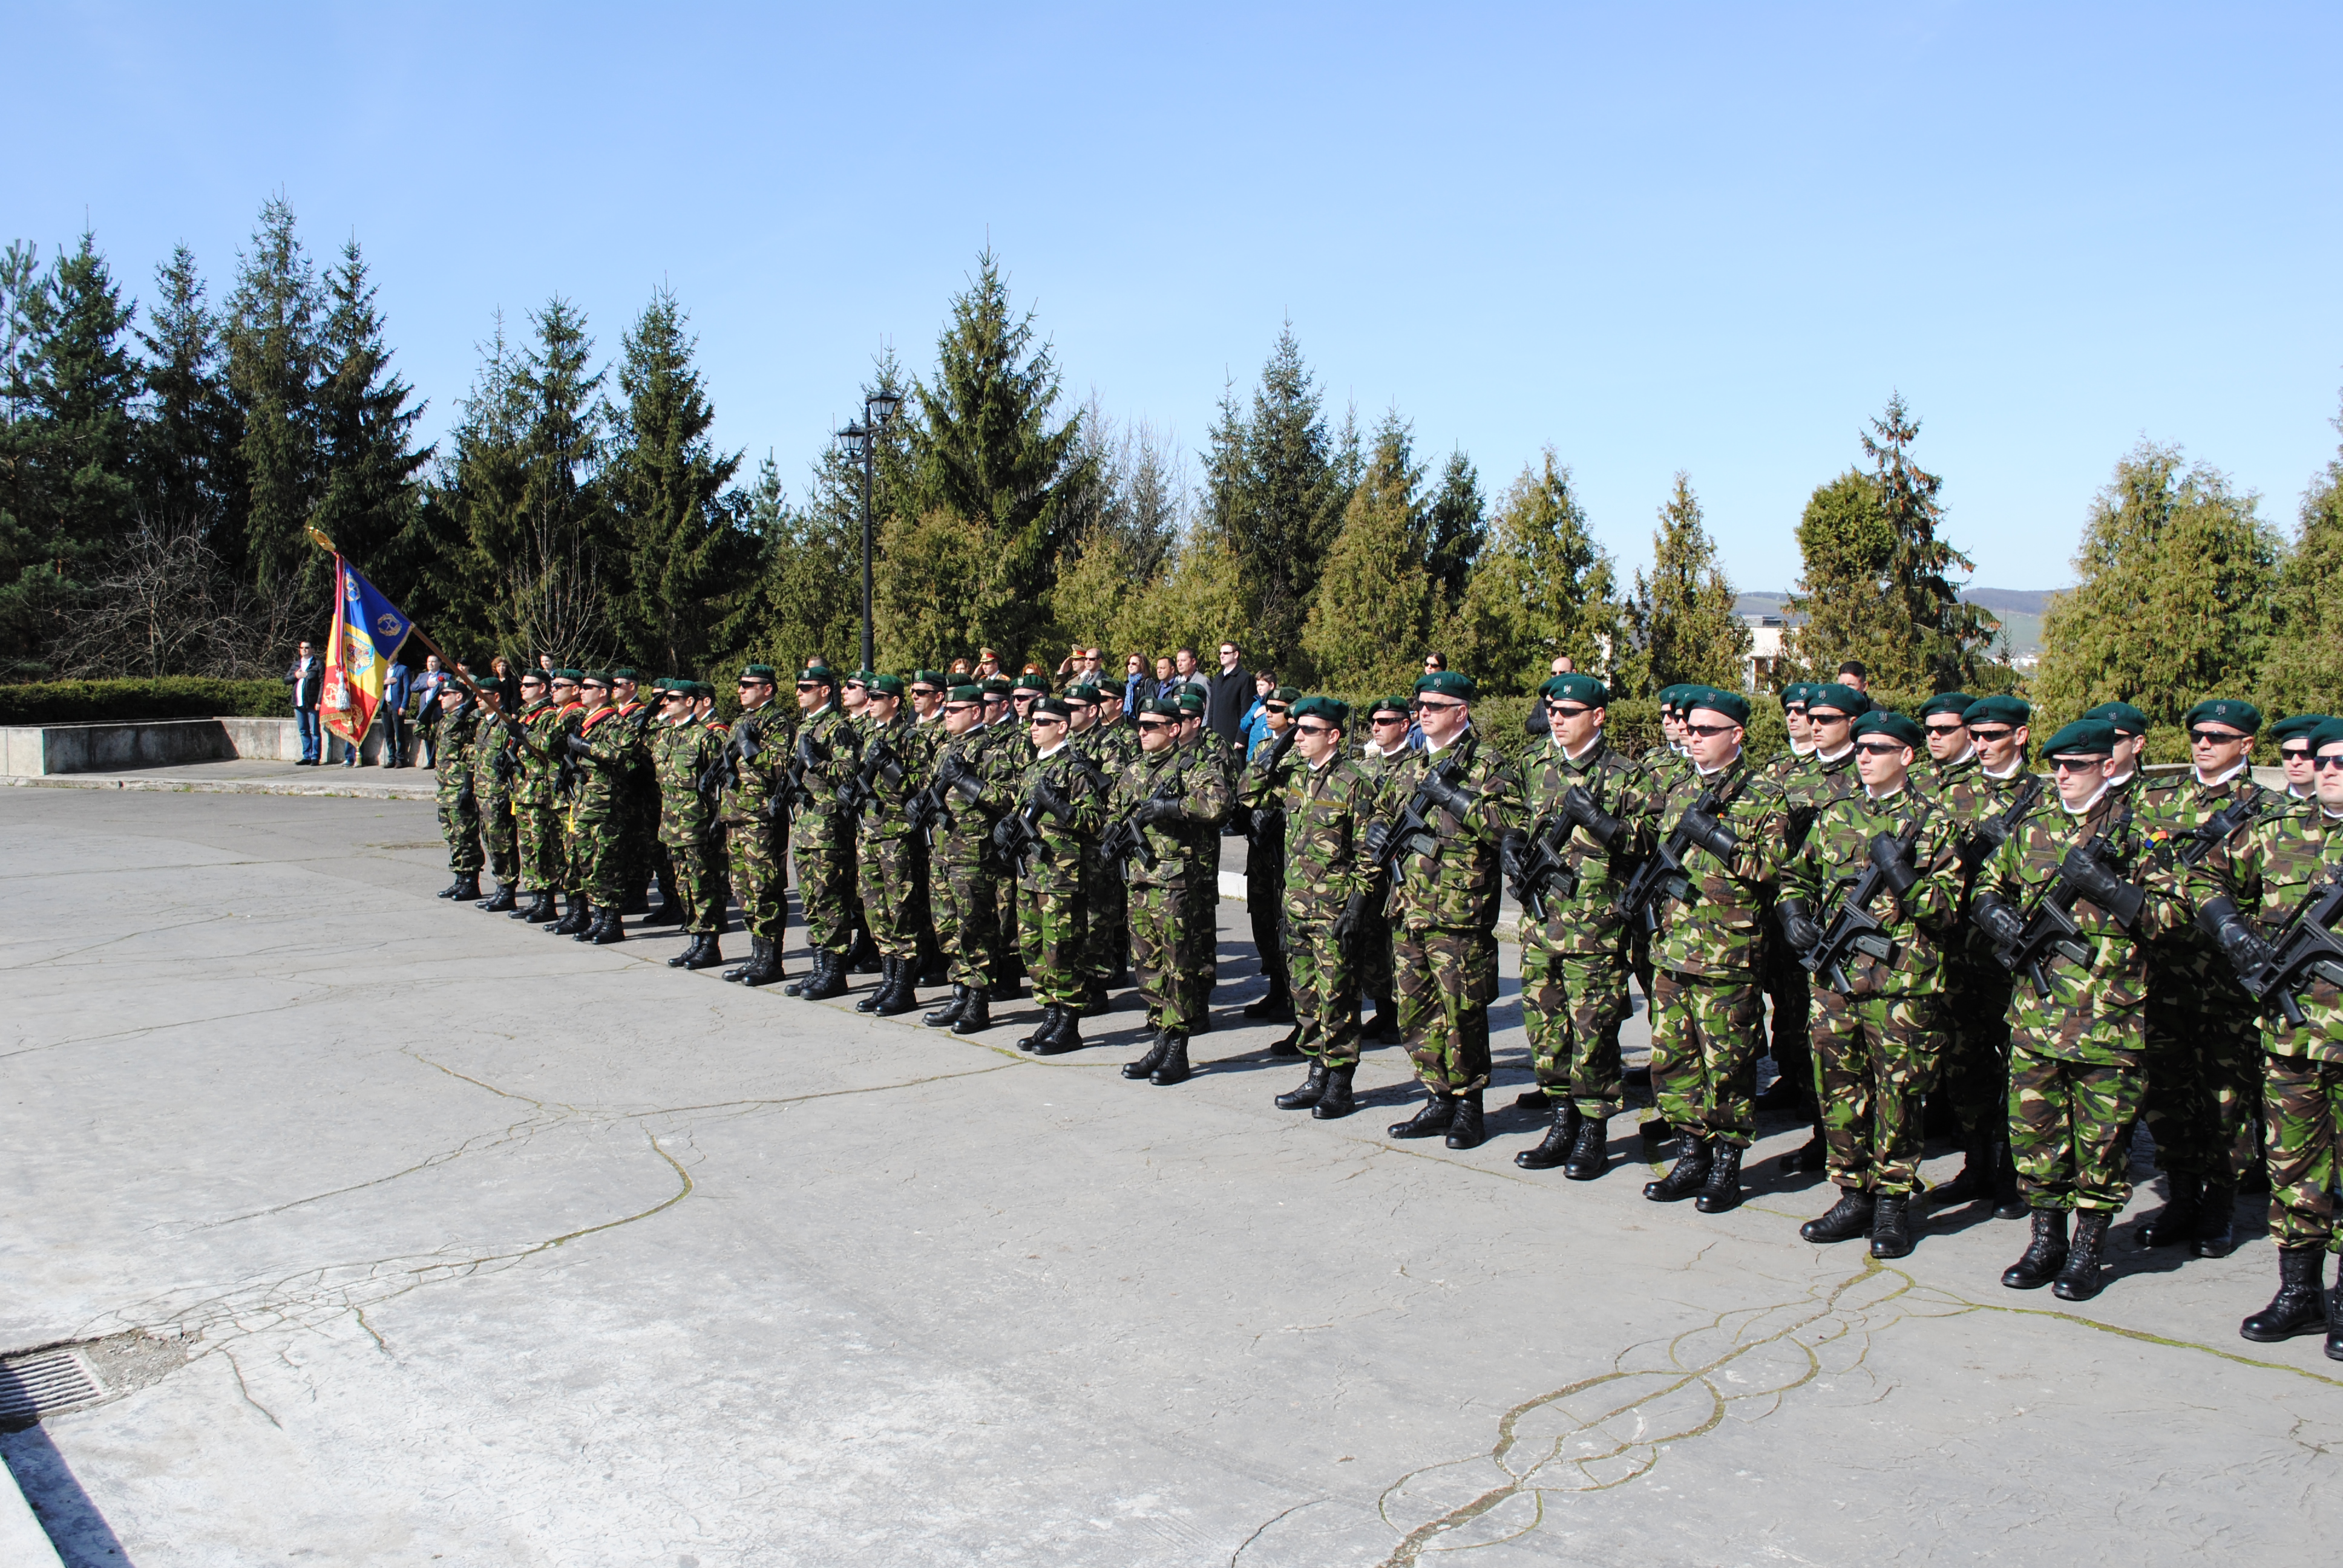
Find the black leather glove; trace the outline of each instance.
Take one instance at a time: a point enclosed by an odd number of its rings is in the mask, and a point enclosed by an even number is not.
[[[1004,858],[1013,858],[1021,847],[1021,819],[1013,815],[1003,818],[994,825],[990,835],[990,844]]]
[[[1721,860],[1730,862],[1738,849],[1738,839],[1714,816],[1696,809],[1688,809],[1680,820],[1680,825],[1692,842],[1706,849]]]
[[[1821,941],[1825,932],[1813,919],[1804,899],[1790,897],[1781,899],[1775,907],[1782,932],[1792,949],[1802,955]]]
[[[759,742],[757,727],[752,724],[744,724],[741,728],[737,748],[738,756],[741,761],[753,761],[758,756],[761,749]]]
[[[1986,891],[1977,894],[1972,906],[1972,921],[1997,944],[2007,945],[2016,943],[2024,934],[2025,923],[2021,915],[1996,893]]]
[[[2195,923],[2216,941],[2235,970],[2241,974],[2267,964],[2275,952],[2273,946],[2255,933],[2227,897],[2218,897],[2199,907],[2195,915]]]
[[[1425,799],[1460,819],[1469,815],[1478,798],[1477,792],[1468,791],[1450,783],[1434,773],[1427,776],[1423,786]]]
[[[1499,853],[1501,870],[1506,880],[1518,883],[1523,875],[1523,863],[1528,845],[1527,835],[1519,829],[1507,829],[1502,834],[1499,844]]]
[[[2075,893],[2109,913],[2127,931],[2136,924],[2144,904],[2144,890],[2124,880],[2097,857],[2087,844],[2072,847],[2061,862],[2059,877]]]
[[[852,810],[859,805],[860,796],[856,783],[850,780],[837,787],[834,795],[835,803],[842,809]]]
[[[562,749],[569,756],[582,759],[589,759],[592,754],[591,745],[582,735],[573,731],[567,731],[561,738]]]
[[[1565,792],[1561,803],[1564,815],[1570,821],[1584,828],[1606,849],[1614,849],[1627,830],[1627,824],[1621,819],[1603,811],[1582,786],[1574,785]]]
[[[1355,892],[1350,895],[1331,930],[1332,937],[1338,945],[1349,943],[1358,933],[1363,921],[1365,911],[1364,895]]]
[[[1361,847],[1363,857],[1371,863],[1380,863],[1390,843],[1393,830],[1389,822],[1378,819],[1370,824],[1363,836]]]
[[[1072,814],[1071,801],[1045,776],[1036,780],[1034,788],[1034,800],[1062,823],[1069,821]]]
[[[937,782],[946,789],[950,789],[967,771],[965,763],[957,752],[946,752],[937,766]]]
[[[1919,873],[1911,862],[1901,840],[1885,833],[1873,836],[1868,848],[1870,862],[1880,869],[1890,889],[1899,900],[1907,895],[1919,879]]]
[[[1298,731],[1295,727],[1290,723],[1285,729],[1277,733],[1267,756],[1266,766],[1273,770],[1292,749]]]
[[[1178,823],[1184,815],[1183,804],[1178,800],[1166,800],[1151,799],[1141,803],[1132,812],[1132,819],[1142,827],[1170,826]]]

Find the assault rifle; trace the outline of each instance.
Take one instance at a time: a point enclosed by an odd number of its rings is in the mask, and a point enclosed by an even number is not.
[[[2006,809],[1982,820],[1974,831],[1964,839],[1957,854],[1964,879],[1972,878],[1986,858],[2002,845],[2040,797],[2041,776],[2028,773]]]
[[[818,768],[827,758],[817,747],[809,731],[799,730],[793,752],[794,761],[781,769],[765,809],[765,816],[771,823],[784,823],[794,809],[812,803],[814,796],[805,779],[809,770]]]
[[[878,799],[875,785],[882,781],[890,788],[900,788],[906,776],[904,770],[883,733],[874,735],[861,755],[857,773],[840,788],[837,796],[840,806],[857,819]]]
[[[1555,812],[1540,817],[1534,824],[1508,880],[1510,890],[1526,915],[1541,923],[1546,920],[1549,897],[1557,892],[1565,900],[1575,896],[1579,878],[1562,854],[1574,827],[1570,819]]]
[[[1438,847],[1430,812],[1444,800],[1456,799],[1464,771],[1464,759],[1453,758],[1425,774],[1394,823],[1377,820],[1368,829],[1363,847],[1369,863],[1363,889],[1350,897],[1335,925],[1335,937],[1346,946],[1358,931],[1369,896],[1392,875],[1401,856],[1409,852],[1429,855]]]
[[[1176,777],[1162,783],[1147,801],[1141,802],[1110,826],[1101,839],[1098,850],[1102,860],[1119,868],[1136,857],[1146,869],[1152,870],[1160,859],[1149,844],[1142,826],[1136,820],[1140,810],[1149,803],[1176,803],[1183,797]]]
[[[2039,998],[2047,999],[2051,993],[2046,967],[2054,957],[2063,957],[2087,969],[2093,960],[2093,948],[2072,915],[2074,903],[2088,897],[2126,929],[2137,916],[2141,903],[2136,888],[2124,899],[2117,890],[2127,887],[2099,858],[2110,837],[2104,833],[2066,851],[2055,878],[2036,898],[2021,921],[1997,898],[1982,901],[1972,917],[1996,940],[1995,957],[2007,972],[2025,975]],[[2105,900],[2112,894],[2129,906],[2129,914]]]
[[[1658,905],[1663,897],[1688,903],[1692,895],[1692,879],[1682,859],[1685,851],[1702,841],[1706,829],[1716,825],[1715,814],[1721,802],[1720,789],[1713,786],[1702,793],[1629,879],[1614,905],[1627,920],[1639,922],[1645,933],[1658,933]]]
[[[1869,906],[1885,885],[1900,895],[1910,888],[1916,875],[1896,886],[1899,876],[1914,872],[1909,858],[1922,822],[1916,819],[1904,836],[1875,835],[1869,843],[1867,863],[1835,905],[1820,940],[1799,956],[1803,968],[1842,996],[1852,989],[1843,968],[1849,954],[1856,951],[1885,964],[1894,962],[1896,950],[1885,926],[1869,912]]]
[[[2248,794],[2218,811],[2197,827],[2175,832],[2157,846],[2159,859],[2185,869],[2194,869],[2213,849],[2259,814],[2265,794],[2257,787]]]
[[[910,799],[905,812],[912,832],[932,845],[932,829],[942,816],[949,796],[957,796],[965,805],[975,806],[982,796],[983,781],[957,753],[947,749],[939,759],[934,777],[929,786]]]
[[[2343,943],[2335,936],[2335,928],[2343,916],[2343,871],[2321,884],[2314,885],[2278,936],[2267,959],[2237,972],[2238,982],[2266,1015],[2274,1011],[2292,1027],[2302,1028],[2307,1022],[2297,995],[2316,978],[2343,987]]]

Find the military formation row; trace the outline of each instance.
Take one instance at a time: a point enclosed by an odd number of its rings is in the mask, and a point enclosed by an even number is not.
[[[1271,991],[1247,1012],[1292,1020],[1281,1053],[1308,1057],[1308,1076],[1276,1102],[1328,1120],[1350,1114],[1367,997],[1374,1030],[1404,1043],[1427,1097],[1392,1136],[1483,1142],[1501,898],[1520,904],[1523,1010],[1547,1131],[1516,1162],[1592,1181],[1608,1169],[1608,1124],[1627,1103],[1619,1040],[1634,974],[1650,1003],[1653,1099],[1678,1155],[1644,1196],[1715,1214],[1738,1206],[1771,1000],[1774,1101],[1808,1116],[1815,1138],[1791,1162],[1825,1171],[1840,1194],[1801,1234],[1899,1258],[1913,1248],[1926,1096],[1951,1101],[1967,1159],[1935,1201],[1987,1201],[2033,1231],[2003,1282],[2079,1301],[2100,1292],[2110,1224],[2127,1201],[2130,1137],[2146,1122],[2171,1200],[2138,1229],[2140,1243],[2226,1255],[2239,1188],[2268,1185],[2282,1284],[2241,1331],[2257,1341],[2320,1332],[2343,1360],[2343,1290],[2324,1290],[2343,1092],[2343,722],[2302,715],[2275,724],[2289,788],[2260,789],[2247,761],[2262,717],[2243,701],[2204,702],[2188,715],[2193,766],[2152,782],[2137,767],[2146,719],[2120,702],[2094,710],[2034,751],[2025,701],[1948,692],[1907,718],[1841,684],[1786,691],[1791,749],[1763,761],[1745,755],[1746,699],[1707,687],[1663,692],[1664,745],[1630,758],[1604,740],[1606,689],[1595,677],[1559,674],[1543,689],[1548,737],[1517,761],[1473,729],[1470,677],[1438,671],[1354,719],[1343,702],[1282,689],[1265,705],[1271,735],[1245,760],[1202,726],[1201,692],[1122,715],[1114,688],[800,669],[787,708],[777,671],[752,664],[739,677],[739,719],[720,724],[706,684],[574,669],[525,677],[519,713],[451,693],[440,804],[460,897],[477,896],[483,846],[501,885],[484,903],[591,941],[623,940],[622,913],[642,910],[693,934],[676,966],[711,967],[735,898],[752,950],[726,978],[754,987],[782,980],[783,862],[794,864],[812,966],[785,989],[815,1000],[846,993],[861,923],[884,978],[856,1006],[886,1016],[912,1010],[921,982],[953,988],[924,1022],[970,1035],[1029,978],[1043,1016],[1020,1048],[1046,1055],[1081,1047],[1080,1022],[1134,976],[1152,1040],[1124,1075],[1167,1086],[1187,1079],[1189,1038],[1210,1026],[1222,826],[1245,825],[1250,909]]]

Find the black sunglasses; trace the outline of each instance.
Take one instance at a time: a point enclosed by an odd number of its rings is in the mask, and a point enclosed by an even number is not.
[[[2223,744],[2247,742],[2250,740],[2250,737],[2240,734],[2201,728],[2188,730],[2191,744]]]
[[[1932,725],[1925,726],[1925,733],[1928,736],[1937,738],[1947,738],[1962,734],[1966,727],[1959,723],[1948,726]]]
[[[1334,733],[1334,726],[1305,720],[1297,721],[1294,727],[1297,733],[1305,735],[1315,736]]]
[[[2109,759],[2106,757],[2089,756],[2076,758],[2057,758],[2049,759],[2052,768],[2058,772],[2087,771],[2100,767]]]
[[[2343,756],[2330,756],[2322,754],[2313,759],[2314,769],[2318,770],[2325,770],[2343,768]]]
[[[2011,738],[2015,733],[2014,729],[1985,729],[1971,727],[1969,732],[1973,740],[1992,744]]]
[[[1898,743],[1865,741],[1856,743],[1856,750],[1865,756],[1883,757],[1902,751],[1906,749]]]
[[[2299,747],[2281,747],[2279,756],[2288,760],[2301,760],[2312,759],[2313,754],[2310,748],[2307,745]]]
[[[1687,733],[1704,738],[1718,736],[1728,733],[1738,726],[1730,725],[1699,725],[1687,722],[1683,727]]]

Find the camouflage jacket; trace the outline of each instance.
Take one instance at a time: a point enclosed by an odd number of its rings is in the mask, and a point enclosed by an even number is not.
[[[1792,745],[1768,757],[1755,769],[1760,777],[1786,789],[1795,779],[1813,761],[1814,753],[1811,749],[1802,751]]]
[[[717,813],[713,799],[700,792],[700,780],[719,759],[727,739],[696,718],[655,729],[651,747],[654,774],[660,795],[659,841],[675,848],[706,841],[715,829]]]
[[[1037,804],[1040,787],[1046,780],[1069,804],[1066,819],[1045,809],[1035,811],[1035,827],[1041,845],[1023,876],[1029,885],[1058,892],[1079,892],[1085,850],[1093,847],[1105,823],[1105,797],[1062,744],[1047,758],[1036,757],[1015,776],[1013,797],[1017,810]]]
[[[2043,966],[2051,994],[2039,997],[2027,977],[2015,977],[2011,1020],[2026,1035],[2029,1049],[2055,1059],[2097,1065],[2118,1065],[2131,1061],[2141,1045],[2136,1023],[2145,1002],[2147,975],[2146,941],[2170,927],[2176,912],[2166,883],[2148,860],[2147,841],[2125,799],[2110,790],[2080,817],[2069,812],[2051,789],[1979,871],[1977,893],[1992,890],[2026,919],[2056,887],[2061,863],[2071,848],[2105,836],[2100,859],[2118,874],[2142,886],[2147,895],[2137,929],[2127,932],[2114,918],[2087,900],[2077,900],[2070,912],[2091,954],[2087,965],[2054,952]]]
[[[1428,749],[1407,752],[1393,760],[1379,787],[1373,815],[1395,829],[1425,777],[1443,765],[1462,764],[1457,787],[1471,799],[1470,809],[1462,819],[1439,807],[1429,813],[1430,830],[1400,851],[1384,910],[1390,918],[1407,928],[1493,931],[1499,913],[1503,882],[1499,859],[1502,836],[1513,819],[1519,802],[1519,777],[1503,754],[1470,728],[1450,747],[1435,753]]]
[[[482,710],[468,749],[473,777],[474,795],[483,810],[510,806],[521,780],[517,728],[502,715]]]
[[[995,822],[1012,807],[1012,798],[1001,777],[996,773],[988,732],[979,727],[959,737],[941,733],[928,761],[930,781],[940,778],[950,759],[975,787],[974,800],[957,787],[940,791],[940,809],[930,835],[931,852],[938,863],[963,867],[986,863],[989,836]]]
[[[1715,816],[1737,839],[1733,861],[1727,865],[1704,848],[1690,847],[1683,856],[1692,897],[1685,902],[1663,894],[1654,907],[1660,925],[1650,944],[1654,966],[1694,978],[1742,980],[1753,975],[1759,964],[1765,920],[1786,832],[1787,809],[1780,789],[1757,775],[1745,759],[1738,760],[1706,777],[1688,763],[1671,776],[1664,791],[1646,797],[1645,842],[1656,846],[1676,828],[1686,810],[1713,788],[1721,796]]]
[[[1174,745],[1156,753],[1142,753],[1116,774],[1102,820],[1118,821],[1169,785],[1181,801],[1182,816],[1178,821],[1144,827],[1141,835],[1157,864],[1151,868],[1136,854],[1124,863],[1123,872],[1130,885],[1184,889],[1199,875],[1209,875],[1207,846],[1229,815],[1233,797],[1212,754],[1202,748]]]
[[[477,702],[468,700],[452,714],[441,709],[437,729],[435,759],[435,788],[437,799],[443,805],[473,799],[471,745],[482,713]]]
[[[735,783],[721,789],[717,804],[718,819],[727,827],[748,828],[770,825],[769,804],[792,761],[790,728],[785,709],[774,702],[754,710],[745,710],[720,738],[719,744],[732,754]]]
[[[1883,926],[1893,950],[1888,961],[1849,949],[1841,964],[1850,997],[1931,995],[1943,990],[1946,946],[1963,940],[1958,848],[1962,827],[1940,801],[1914,787],[1916,779],[1885,800],[1876,800],[1862,787],[1823,806],[1801,850],[1782,872],[1782,892],[1804,898],[1815,924],[1827,930],[1841,902],[1869,867],[1871,840],[1883,834],[1904,842],[1919,879],[1901,900],[1882,882],[1864,910]]]
[[[1034,760],[1034,753],[1026,728],[1017,724],[1013,717],[979,730],[986,756],[995,770],[1011,779],[1021,774]]]
[[[865,843],[900,840],[910,836],[908,810],[911,799],[926,788],[924,747],[911,722],[899,711],[894,722],[884,724],[869,718],[859,724],[863,765],[857,768],[855,777],[869,779],[857,826],[859,839]],[[881,769],[871,766],[881,745],[895,762],[900,778],[890,783]]]
[[[2192,771],[2140,784],[2131,797],[2131,805],[2157,869],[2170,876],[2175,895],[2185,899],[2188,869],[2207,856],[2220,830],[2213,819],[2233,807],[2245,820],[2286,810],[2284,799],[2255,783],[2247,768],[2221,784],[2208,787],[2198,783]],[[2190,911],[2185,905],[2174,928],[2151,944],[2151,967],[2186,983],[2207,982],[2217,987],[2227,1003],[2245,1007],[2244,996],[2235,989],[2233,972],[2212,941],[2187,918]]]
[[[1851,743],[1845,752],[1835,759],[1825,760],[1818,753],[1808,757],[1804,766],[1791,772],[1780,784],[1786,814],[1788,855],[1797,854],[1823,806],[1862,789],[1861,781],[1855,769],[1855,752]]]
[[[798,736],[805,739],[812,759],[801,776],[807,795],[798,804],[793,830],[841,842],[851,842],[855,823],[837,801],[838,789],[859,773],[863,725],[833,704],[799,721],[793,736],[779,738],[786,755],[771,759],[776,770],[784,774],[797,763],[794,754]]]
[[[585,714],[577,731],[588,742],[588,753],[578,759],[578,783],[571,802],[571,819],[581,822],[609,819],[625,810],[629,770],[633,764],[634,739],[630,728],[616,708],[607,705]]]
[[[510,791],[516,809],[548,807],[553,803],[557,759],[549,750],[559,729],[558,711],[548,699],[541,699],[522,707],[516,718],[516,727],[525,743],[515,747],[518,774]]]
[[[1296,924],[1332,924],[1353,893],[1366,891],[1364,868],[1358,862],[1359,841],[1373,814],[1380,786],[1350,760],[1337,755],[1315,769],[1292,749],[1273,767],[1269,766],[1270,748],[1263,748],[1245,770],[1239,790],[1240,800],[1259,816],[1273,809],[1284,819],[1282,911]]]
[[[2218,896],[2229,896],[2263,940],[2274,942],[2317,886],[2343,878],[2343,822],[2327,815],[2315,799],[2291,802],[2285,811],[2263,815],[2217,845],[2186,873],[2187,896],[2196,907]],[[2274,1010],[2262,1021],[2263,1048],[2274,1055],[2343,1063],[2343,988],[2317,976],[2295,996],[2307,1022],[2297,1028]]]
[[[1649,775],[1639,765],[1598,738],[1584,759],[1573,761],[1560,746],[1548,739],[1521,767],[1524,789],[1519,816],[1532,839],[1550,833],[1560,824],[1567,829],[1561,854],[1575,884],[1551,890],[1544,925],[1523,925],[1523,944],[1547,951],[1592,954],[1617,950],[1625,932],[1625,922],[1614,905],[1617,894],[1644,849]],[[1624,820],[1630,830],[1614,850],[1606,851],[1584,827],[1564,823],[1560,802],[1574,785],[1586,792],[1599,810]]]

